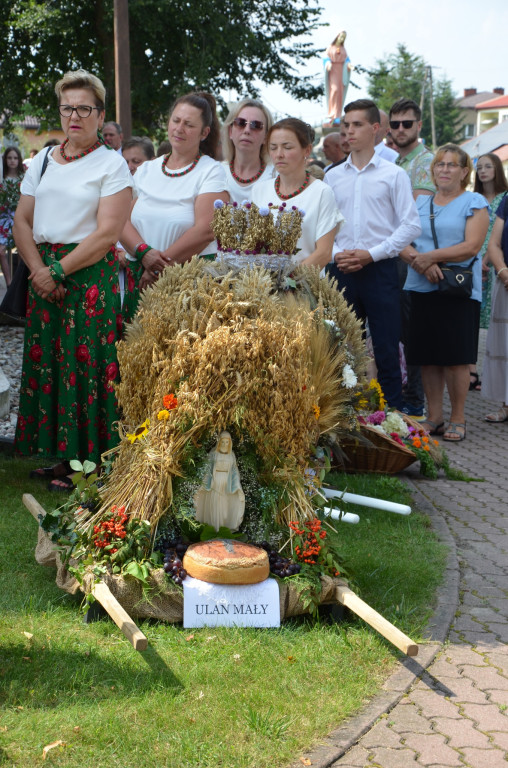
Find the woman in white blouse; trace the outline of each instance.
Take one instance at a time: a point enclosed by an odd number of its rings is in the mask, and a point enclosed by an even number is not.
[[[15,442],[17,452],[57,457],[62,461],[55,466],[34,471],[35,476],[51,478],[50,490],[70,490],[73,486],[67,475],[69,458],[90,459],[99,463],[101,454],[114,446],[119,439],[112,423],[118,418],[114,388],[118,373],[115,342],[120,338],[121,324],[118,287],[118,264],[113,244],[118,240],[128,213],[132,192],[132,178],[123,159],[106,146],[100,134],[105,115],[105,89],[98,78],[82,70],[67,73],[55,86],[62,128],[67,138],[61,145],[41,152],[35,157],[23,180],[13,231],[18,249],[30,272],[20,405]]]
[[[273,125],[268,135],[268,146],[271,159],[278,173],[277,177],[256,185],[254,189],[252,201],[261,207],[273,202],[275,211],[280,205],[285,203],[289,206],[296,206],[305,212],[302,224],[302,234],[297,245],[298,251],[294,259],[297,263],[322,268],[331,261],[333,244],[338,222],[342,219],[337,208],[333,191],[327,184],[313,177],[307,169],[307,163],[314,139],[314,130],[300,119],[286,118]]]
[[[219,126],[216,114],[214,97],[206,93],[192,93],[178,98],[171,111],[168,126],[168,137],[173,149],[168,154],[140,167],[136,174],[137,199],[133,204],[130,219],[125,226],[121,240],[128,253],[144,268],[139,285],[140,290],[157,279],[166,267],[190,260],[193,255],[215,256],[214,236],[211,227],[214,201],[219,198],[227,202],[229,198],[224,169],[215,159],[219,135]]]

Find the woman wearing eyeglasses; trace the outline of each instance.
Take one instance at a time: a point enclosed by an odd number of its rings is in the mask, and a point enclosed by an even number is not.
[[[469,365],[476,361],[481,300],[481,261],[477,256],[485,238],[489,222],[488,203],[481,194],[466,191],[473,166],[468,155],[457,145],[447,144],[437,150],[431,165],[431,171],[436,190],[433,196],[419,195],[416,202],[421,222],[422,232],[416,242],[403,250],[401,256],[408,264],[408,276],[404,287],[411,292],[411,309],[406,357],[409,364],[421,366],[422,379],[428,407],[428,417],[424,424],[431,434],[440,435],[449,442],[459,442],[466,438],[465,403],[469,387]],[[470,297],[457,297],[437,288],[444,275],[442,269],[449,264],[472,268],[473,276],[472,293]],[[446,428],[443,410],[443,398],[445,384],[448,390],[451,406],[450,420]]]
[[[226,160],[225,165],[229,192],[231,201],[240,204],[245,200],[251,200],[254,185],[274,177],[274,168],[270,161],[266,141],[267,135],[273,123],[271,115],[267,108],[259,101],[252,99],[246,99],[233,106],[223,126],[223,149]]]
[[[120,338],[121,324],[118,287],[118,265],[113,245],[118,240],[129,211],[133,182],[125,161],[115,152],[106,147],[100,133],[105,117],[105,89],[98,78],[81,69],[67,74],[55,85],[62,129],[66,137],[61,145],[41,152],[34,158],[23,180],[13,231],[18,249],[30,272],[28,302],[19,414],[14,447],[20,454],[58,457],[61,461],[57,466],[34,471],[35,476],[51,478],[50,490],[69,490],[74,486],[67,476],[70,458],[91,459],[99,464],[101,454],[114,446],[118,439],[112,423],[118,418],[114,388],[118,373],[115,342]]]
[[[338,224],[342,218],[336,206],[334,193],[329,185],[313,177],[307,168],[307,163],[315,137],[313,129],[301,120],[293,118],[286,118],[274,124],[268,134],[268,145],[270,157],[275,167],[277,174],[276,178],[258,184],[254,187],[252,201],[260,207],[265,207],[271,202],[276,210],[282,204],[297,207],[305,212],[302,224],[302,234],[297,245],[298,251],[294,259],[297,263],[322,268],[331,261],[333,244]]]
[[[225,173],[221,163],[215,160],[219,136],[219,126],[216,114],[214,97],[207,93],[191,93],[179,98],[172,107],[168,125],[168,136],[172,149],[167,155],[142,165],[136,172],[137,199],[132,205],[131,215],[125,226],[121,239],[122,245],[143,271],[139,284],[139,291],[156,280],[166,267],[187,262],[196,254],[205,257],[215,255],[216,247],[211,226],[214,211],[213,204],[216,199],[229,200]],[[125,301],[136,306],[138,297],[135,292],[130,296],[126,293]]]

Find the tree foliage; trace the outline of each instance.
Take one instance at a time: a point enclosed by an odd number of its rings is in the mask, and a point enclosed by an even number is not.
[[[403,44],[399,44],[396,52],[377,62],[377,67],[368,74],[368,93],[378,106],[388,113],[394,102],[403,97],[412,99],[420,104],[423,83],[426,79],[426,63],[422,56],[411,54]],[[457,125],[459,117],[459,111],[455,104],[455,97],[449,80],[444,78],[433,81],[436,140],[437,146],[459,139]],[[432,144],[430,108],[430,93],[427,81],[425,88],[425,93],[421,135],[430,147]]]
[[[318,0],[130,0],[129,5],[133,123],[138,130],[152,131],[167,113],[170,103],[181,94],[194,89],[205,89],[217,94],[220,90],[257,95],[256,82],[267,84],[280,83],[297,99],[313,99],[321,96],[322,88],[297,75],[297,67],[318,53],[304,37],[320,26]],[[0,111],[19,115],[24,105],[29,104],[31,113],[43,117],[54,103],[54,83],[66,71],[80,66],[102,78],[108,93],[108,117],[114,117],[113,0],[3,0],[0,11],[0,24],[3,62],[0,71]]]

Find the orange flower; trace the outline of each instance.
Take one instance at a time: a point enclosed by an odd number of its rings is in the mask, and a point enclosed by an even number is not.
[[[420,448],[421,446],[421,440],[419,439],[415,439],[413,442],[413,446],[417,448]]]
[[[317,404],[313,404],[312,407],[316,420],[318,420],[320,416],[320,409],[318,405]]]
[[[178,403],[176,396],[172,393],[171,394],[165,395],[163,397],[163,404],[165,409],[170,410],[174,409],[177,407]]]

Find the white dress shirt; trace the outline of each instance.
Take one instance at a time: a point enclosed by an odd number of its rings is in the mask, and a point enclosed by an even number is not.
[[[383,159],[375,152],[365,168],[359,169],[352,163],[352,153],[345,162],[329,171],[323,180],[332,187],[338,207],[345,218],[345,223],[336,236],[333,251],[334,255],[347,249],[363,249],[369,251],[373,261],[396,257],[400,251],[418,237],[421,232],[420,222],[408,175],[396,165]]]
[[[396,151],[389,147],[382,141],[379,144],[375,145],[374,149],[377,154],[382,158],[391,162],[395,162],[399,155]]]

